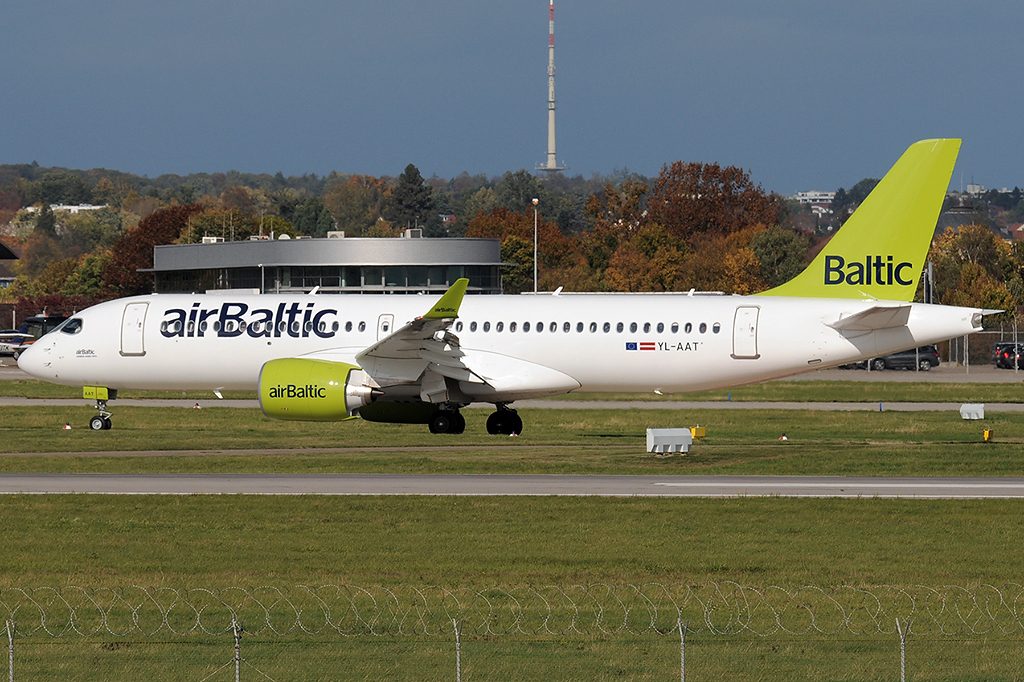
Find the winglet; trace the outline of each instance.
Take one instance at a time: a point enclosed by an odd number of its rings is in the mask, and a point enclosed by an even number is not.
[[[459,278],[451,287],[423,317],[425,319],[436,319],[457,318],[459,309],[464,296],[466,292],[469,281],[467,278]]]
[[[913,300],[960,146],[959,139],[934,139],[914,143],[903,155],[808,267],[792,280],[761,294],[768,296],[784,296],[909,301]]]

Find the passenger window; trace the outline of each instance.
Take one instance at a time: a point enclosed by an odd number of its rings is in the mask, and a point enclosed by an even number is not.
[[[483,324],[483,331],[485,332],[489,332],[490,328],[490,322],[486,320]]]
[[[499,333],[503,331],[504,325],[503,321],[500,321],[496,323],[495,327],[495,331]]]
[[[540,322],[536,324],[536,331],[539,333],[544,331],[544,322]]]
[[[634,334],[637,330],[637,323],[634,322],[630,324],[630,332]]]
[[[307,334],[312,331],[312,322],[308,321],[306,322],[305,322],[303,326],[304,330]]]
[[[457,321],[455,325],[456,332],[461,332],[463,328],[463,324],[461,321]]]
[[[553,332],[557,331],[557,323],[552,321],[549,325],[549,331],[553,333]],[[568,331],[568,323],[566,323],[566,327],[565,331]]]
[[[529,332],[531,328],[531,326],[530,322],[524,322],[523,327],[523,331],[525,332]]]
[[[718,334],[720,331],[721,327],[720,323],[715,322],[717,323],[714,323],[712,329],[713,333]]]
[[[208,322],[204,321],[199,324],[199,329],[200,333],[204,333],[207,329],[207,323]],[[281,325],[284,326],[284,322],[282,322]]]
[[[644,333],[649,333],[651,328],[651,324],[649,323],[645,323],[643,329]]]
[[[246,323],[243,321],[239,321],[238,328],[239,332],[245,332],[246,328]],[[320,326],[322,332],[326,328],[326,324],[321,321]]]
[[[688,324],[687,322],[684,327],[684,331],[687,335],[688,334],[692,332],[692,324],[688,322]]]
[[[219,320],[215,320],[213,324],[213,331],[215,332],[219,332],[221,328],[220,322]],[[297,328],[298,324],[297,322],[292,324]]]
[[[699,327],[699,330],[701,334],[706,333],[707,329],[707,324],[702,322]]]
[[[584,324],[582,322],[578,322],[576,328],[577,333],[582,333],[584,328]]]
[[[472,332],[476,332],[477,328],[477,323],[478,322],[474,321],[470,323],[470,331]]]
[[[366,328],[366,324],[364,321],[360,321],[358,325],[358,331],[360,332],[364,332]]]
[[[563,325],[563,332],[567,333],[570,332],[571,328],[571,324],[569,322],[565,322]]]
[[[671,331],[673,334],[678,333],[679,329],[679,327],[678,323],[673,322],[671,326]]]
[[[659,322],[657,325],[656,329],[659,334],[664,332],[664,324]]]
[[[610,332],[611,326],[609,322],[605,322],[603,325],[603,331],[606,333]]]
[[[332,323],[332,327],[331,328],[334,333],[338,332],[339,328],[340,327],[339,322],[336,321]],[[259,331],[258,327],[257,329],[257,333]]]
[[[347,321],[345,325],[345,331],[347,332],[351,332],[353,328],[353,325],[351,321]]]
[[[624,330],[624,325],[622,322],[618,322],[616,326],[616,331],[621,334]]]
[[[292,333],[299,333],[300,325],[298,321],[293,321],[291,324],[291,329]],[[219,324],[215,322],[214,326],[216,331],[217,325]],[[364,331],[361,328],[360,331]]]
[[[514,333],[516,331],[517,327],[517,323],[515,322],[510,322],[509,329],[510,333]]]
[[[189,321],[187,327],[187,332],[189,335],[193,334],[195,329],[195,325],[194,321]]]
[[[596,333],[597,329],[597,323],[595,322],[591,322],[590,325],[590,332],[592,333]]]

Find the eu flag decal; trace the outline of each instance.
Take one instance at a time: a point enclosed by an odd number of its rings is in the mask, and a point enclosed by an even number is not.
[[[637,343],[635,342],[626,342],[626,350],[629,351],[633,351],[638,350]]]

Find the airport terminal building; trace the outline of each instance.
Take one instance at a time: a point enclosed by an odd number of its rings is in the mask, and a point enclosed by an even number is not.
[[[469,279],[468,293],[501,294],[500,241],[496,239],[455,238],[344,238],[254,239],[249,241],[227,242],[212,239],[200,244],[155,246],[154,253],[155,292],[160,293],[185,293],[235,289],[257,290],[263,293],[307,293],[315,289],[321,293],[359,294],[364,293],[442,293],[461,276]]]

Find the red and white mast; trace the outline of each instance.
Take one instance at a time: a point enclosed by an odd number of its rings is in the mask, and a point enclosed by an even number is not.
[[[537,167],[538,170],[549,172],[565,170],[566,166],[560,167],[557,162],[556,157],[555,126],[555,111],[556,107],[555,98],[554,26],[554,0],[550,0],[549,11],[549,35],[548,86],[548,123],[547,146],[547,158],[545,163]]]

